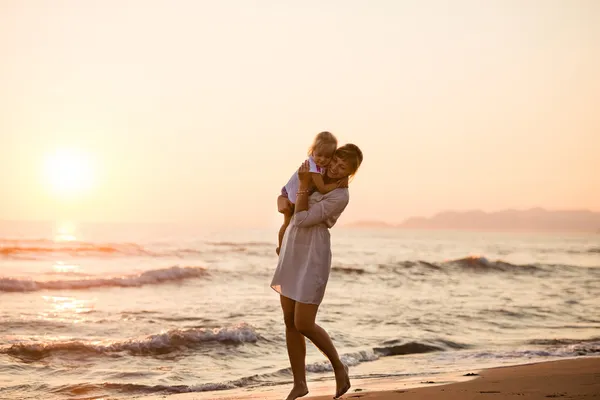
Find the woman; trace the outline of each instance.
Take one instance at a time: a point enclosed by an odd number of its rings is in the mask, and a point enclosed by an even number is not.
[[[317,192],[311,194],[311,179],[307,161],[298,170],[300,183],[293,218],[285,233],[277,267],[271,285],[273,289],[279,293],[286,329],[286,343],[294,380],[294,385],[287,399],[292,400],[308,394],[305,370],[305,358],[306,354],[305,337],[309,339],[327,356],[333,367],[336,380],[336,399],[349,390],[350,384],[347,367],[343,364],[327,332],[314,322],[318,309],[323,298],[331,266],[331,250],[329,229],[333,226],[349,202],[349,192],[347,188],[338,188],[324,195]],[[324,181],[329,183],[351,177],[356,173],[363,159],[362,151],[355,145],[347,144],[337,149],[328,167]],[[281,213],[290,205],[285,197],[279,196],[278,207]]]

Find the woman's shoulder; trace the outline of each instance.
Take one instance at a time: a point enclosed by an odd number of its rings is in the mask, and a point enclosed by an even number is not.
[[[337,188],[326,194],[322,195],[319,192],[319,195],[324,199],[339,200],[348,200],[349,198],[349,189],[347,188]]]
[[[338,195],[341,196],[345,197],[349,197],[349,188],[337,188],[331,192],[338,192]]]

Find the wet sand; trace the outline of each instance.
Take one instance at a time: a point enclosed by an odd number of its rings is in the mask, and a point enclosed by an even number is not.
[[[600,357],[583,357],[570,359],[488,369],[478,372],[471,377],[456,376],[436,377],[435,381],[413,382],[389,378],[382,380],[353,380],[353,386],[343,399],[375,400],[467,400],[471,399],[492,400],[510,399],[527,400],[574,399],[600,399]],[[276,386],[253,391],[243,390],[183,394],[167,396],[150,396],[143,399],[193,400],[216,399],[226,400],[241,399],[264,399],[268,400],[284,399],[290,387]],[[310,394],[302,399],[322,400],[330,400],[335,389],[334,380],[322,382],[309,382]]]

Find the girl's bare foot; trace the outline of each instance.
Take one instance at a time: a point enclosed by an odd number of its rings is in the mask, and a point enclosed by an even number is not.
[[[334,399],[337,399],[347,392],[350,389],[351,385],[349,377],[349,373],[347,365],[343,365],[343,370],[335,370],[336,386],[336,394]]]
[[[300,384],[298,385],[294,384],[294,386],[287,397],[286,400],[294,400],[300,397],[302,397],[308,394],[308,389],[306,385],[307,384]]]

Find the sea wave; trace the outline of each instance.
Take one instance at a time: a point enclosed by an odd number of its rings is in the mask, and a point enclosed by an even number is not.
[[[196,278],[208,275],[207,269],[200,267],[186,267],[172,266],[174,267],[146,271],[140,274],[106,278],[92,278],[63,280],[41,281],[23,279],[5,278],[0,278],[0,292],[27,292],[43,290],[66,290],[70,289],[77,290],[104,287],[138,287],[146,285],[158,284]]]
[[[149,385],[133,383],[91,383],[69,384],[46,389],[49,393],[65,395],[118,394],[118,395],[169,394],[217,391],[241,388],[251,388],[288,380],[291,376],[290,367],[273,372],[243,377],[238,379],[220,382],[212,382],[193,385]],[[598,337],[586,340],[566,339],[532,339],[529,344],[549,346],[545,348],[536,348],[497,352],[476,352],[458,353],[467,358],[521,359],[535,357],[568,357],[600,354],[600,342]],[[469,345],[440,339],[429,342],[408,342],[404,343],[399,340],[391,340],[384,342],[384,346],[341,355],[342,362],[350,368],[365,362],[375,361],[382,357],[444,351],[452,349],[467,349]],[[224,341],[231,340],[235,343],[254,342],[260,338],[249,325],[242,324],[236,327],[217,330],[211,334],[204,331],[209,339],[201,340],[200,343],[211,340],[218,340],[219,334]],[[309,363],[306,367],[307,371],[314,373],[332,372],[332,365],[327,361]],[[115,344],[114,348],[120,351],[132,351],[125,343]],[[154,335],[139,342],[145,343],[144,347],[153,342]],[[171,343],[170,348],[182,346]],[[159,342],[169,336],[162,336]]]
[[[435,346],[414,342],[409,343],[395,346],[381,347],[375,348],[374,351],[384,356],[404,355],[408,354],[429,353],[427,352],[441,351],[442,348]]]
[[[18,258],[22,256],[35,255],[45,255],[58,254],[76,256],[95,256],[118,255],[156,256],[157,254],[144,248],[143,246],[133,243],[98,243],[79,241],[56,241],[44,239],[23,240],[5,239],[0,239],[0,256],[8,258]]]
[[[12,239],[0,238],[0,258],[23,260],[42,259],[53,256],[88,257],[169,257],[182,258],[200,255],[207,252],[214,253],[237,253],[242,252],[251,253],[261,249],[271,249],[272,244],[267,242],[233,242],[229,241],[217,242],[204,242],[198,247],[169,247],[149,245],[151,249],[141,244],[124,242],[120,243],[112,243],[77,241],[57,241],[46,239]]]
[[[34,331],[53,332],[60,329],[73,329],[73,323],[40,319],[36,318],[37,319],[0,319],[0,333],[11,333],[13,334],[17,331],[21,330]]]
[[[84,383],[60,385],[49,390],[50,393],[59,395],[78,396],[89,395],[100,392],[104,393],[109,392],[125,395],[144,394],[173,394],[191,392],[190,387],[186,385],[149,385],[129,383]]]
[[[104,393],[108,392],[123,395],[157,395],[176,394],[196,392],[202,392],[226,390],[248,386],[254,381],[250,378],[244,378],[234,381],[219,383],[210,383],[195,385],[150,385],[130,383],[102,383],[96,384],[90,383],[72,384],[62,385],[51,389],[50,392],[56,394],[73,396],[90,395],[96,393]]]
[[[587,339],[576,339],[562,338],[540,339],[533,339],[526,342],[529,344],[545,346],[550,346],[573,345],[584,345],[588,343],[595,343],[600,344],[600,337],[594,337]]]
[[[333,266],[332,269],[333,272],[337,272],[338,273],[355,275],[356,274],[361,275],[367,272],[365,269],[359,267],[339,266]]]
[[[94,392],[110,392],[128,395],[141,394],[170,394],[215,391],[228,390],[238,388],[246,388],[269,384],[282,378],[289,379],[291,372],[291,368],[286,368],[271,373],[252,375],[233,380],[222,382],[205,383],[197,385],[152,385],[117,383],[106,383],[98,384],[86,383],[71,385],[65,385],[53,388],[51,392],[56,393],[74,395],[90,394]],[[444,351],[443,346],[438,347],[416,342],[412,342],[392,347],[394,349],[404,348],[404,351],[386,351],[387,347],[360,351],[341,355],[342,362],[349,367],[357,366],[361,363],[374,361],[382,357],[403,354],[412,354],[421,353],[426,348],[430,351]],[[327,360],[321,362],[317,362],[306,365],[307,371],[314,373],[332,372],[333,368]]]
[[[254,241],[244,242],[222,241],[220,242],[206,242],[206,244],[214,246],[223,247],[265,247],[272,248],[272,243],[268,242]]]
[[[462,349],[470,347],[466,345],[440,339],[433,342],[435,345],[426,343],[416,342],[410,342],[404,343],[399,340],[391,340],[383,343],[384,346],[356,352],[343,354],[340,358],[344,364],[350,367],[355,366],[361,363],[375,361],[383,357],[415,354]],[[333,367],[329,361],[324,361],[306,365],[307,371],[318,373],[321,372],[333,371]],[[277,374],[286,373],[291,373],[291,369],[287,368],[277,372]]]
[[[140,356],[166,354],[188,348],[194,348],[210,342],[220,343],[226,345],[237,345],[245,343],[255,343],[260,339],[260,335],[249,325],[244,323],[235,326],[211,329],[205,328],[175,329],[141,338],[110,342],[74,340],[62,341],[30,342],[22,342],[0,348],[0,354],[6,354],[24,360],[39,360],[59,353],[63,354],[92,355],[114,355],[120,353],[125,353],[135,356]]]
[[[527,265],[513,264],[500,260],[492,261],[483,256],[469,256],[463,258],[447,261],[444,264],[461,268],[467,270],[483,272],[491,271],[502,272],[532,272],[539,271],[540,267],[533,265]]]
[[[411,273],[419,272],[421,274],[433,272],[443,272],[460,270],[466,272],[482,272],[480,273],[490,272],[533,273],[544,270],[545,265],[514,264],[501,260],[491,260],[483,256],[468,256],[461,258],[443,261],[444,262],[430,262],[422,260],[406,260],[390,264],[380,264],[378,269],[383,269],[392,270],[398,273],[403,273],[408,270]]]
[[[577,343],[563,346],[555,347],[531,349],[518,350],[500,353],[484,352],[477,353],[472,357],[477,358],[510,359],[526,358],[549,357],[555,357],[560,358],[567,357],[590,356],[596,356],[600,355],[600,342],[591,342],[589,343]]]

